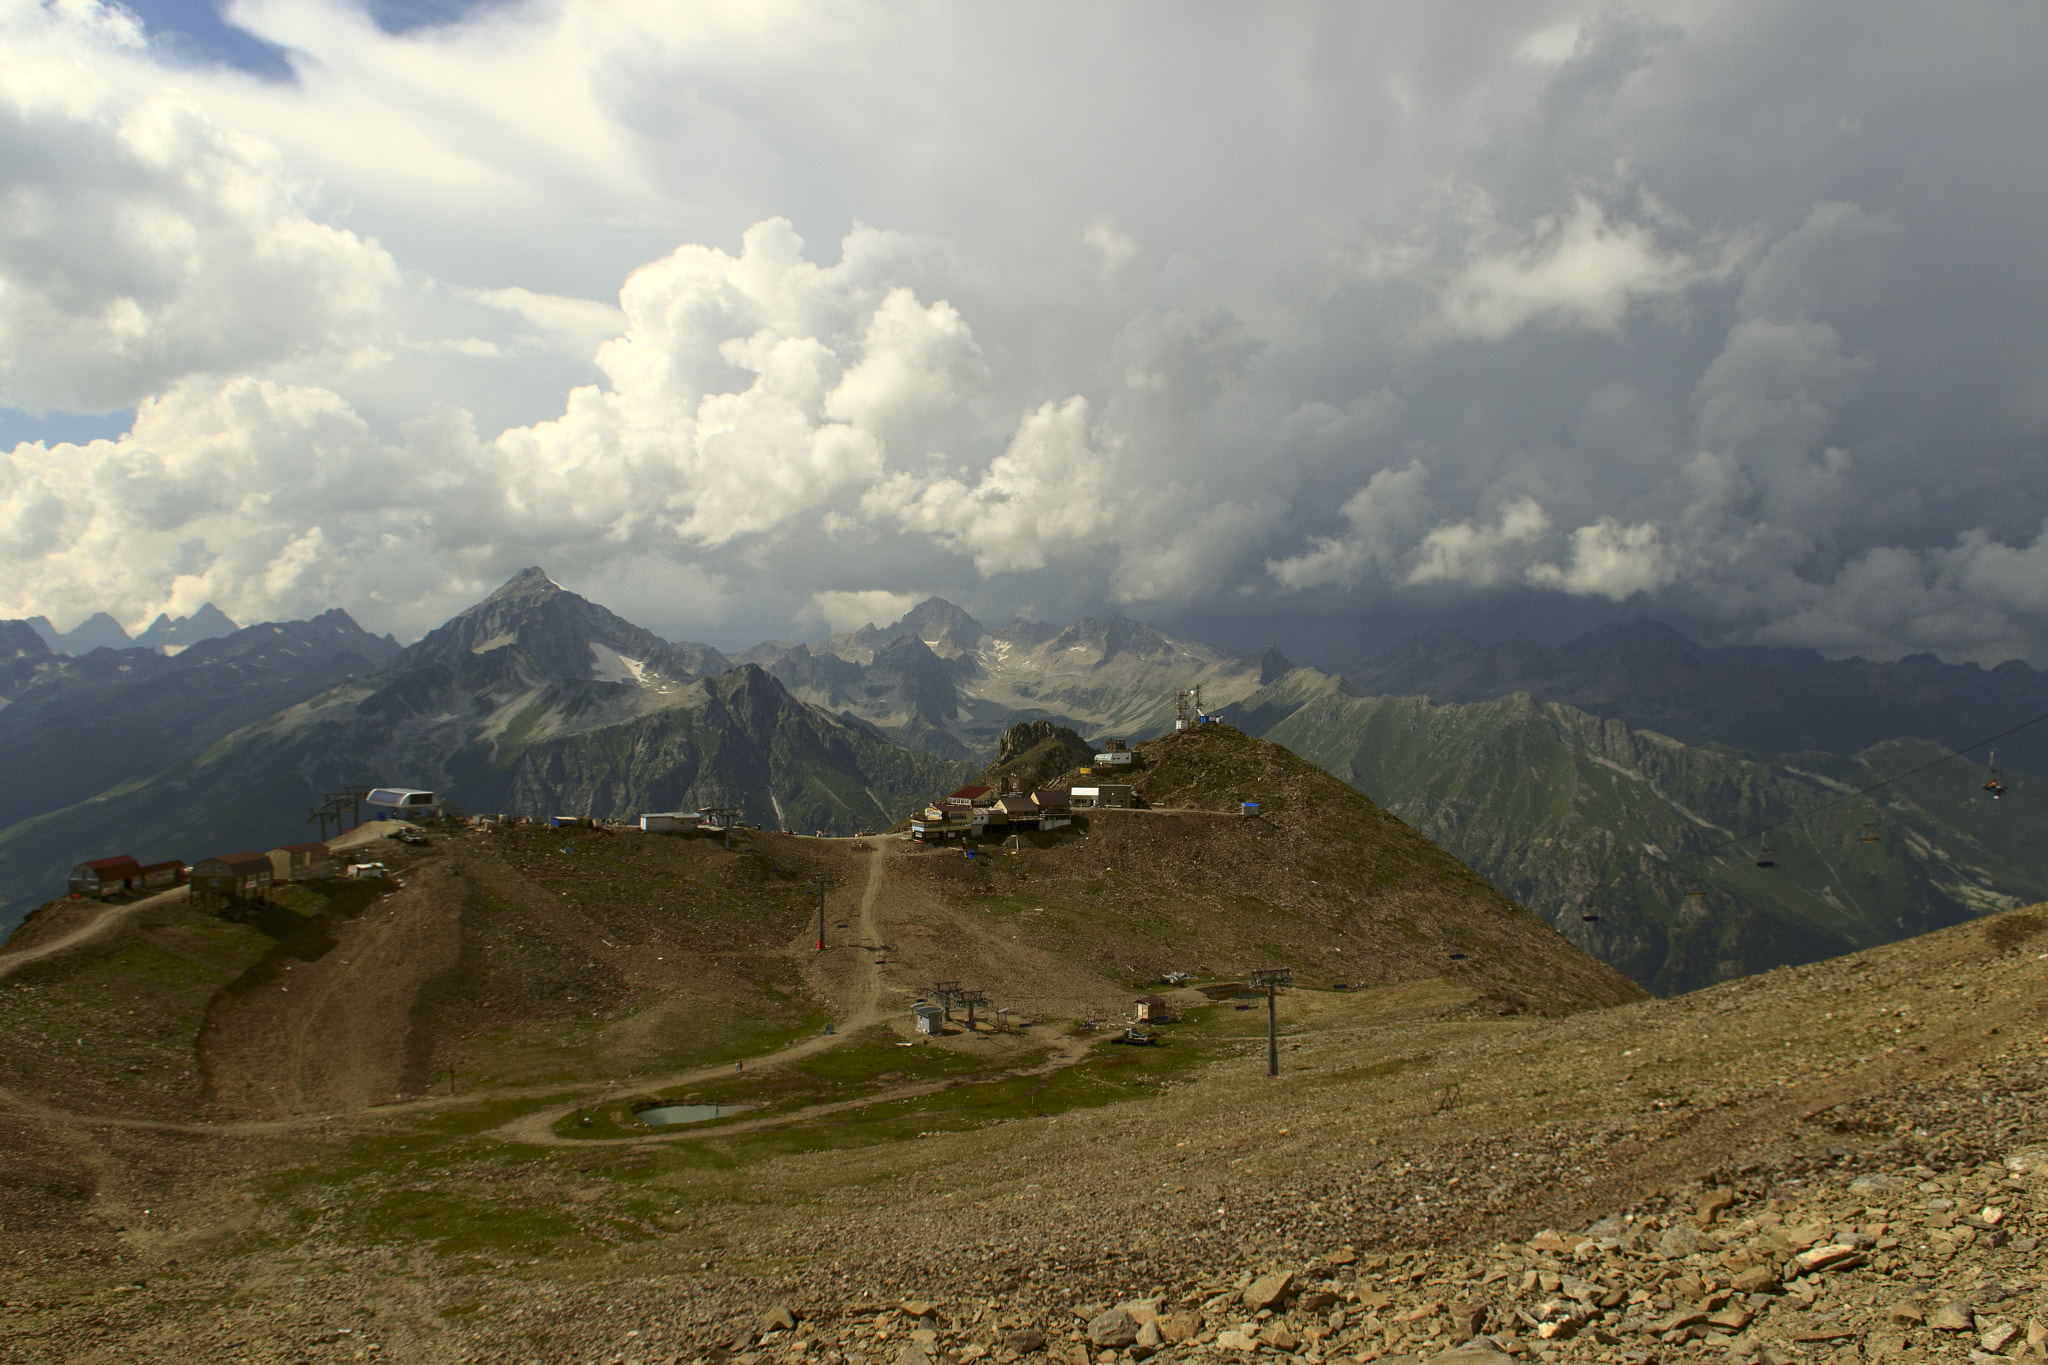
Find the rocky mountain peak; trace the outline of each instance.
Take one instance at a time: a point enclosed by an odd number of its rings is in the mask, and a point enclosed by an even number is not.
[[[117,621],[105,611],[96,613],[69,632],[60,632],[43,616],[29,618],[28,623],[45,641],[53,652],[77,656],[86,654],[97,648],[123,649],[131,647],[132,641]]]
[[[1295,665],[1276,647],[1270,646],[1253,657],[1252,663],[1258,670],[1259,683],[1263,686],[1272,683],[1294,669]]]
[[[167,613],[160,613],[146,630],[134,638],[134,645],[152,648],[172,646],[185,647],[205,640],[226,637],[242,628],[210,601],[189,616],[173,618]]]
[[[486,599],[486,603],[544,597],[566,591],[551,579],[543,568],[533,565],[514,575]]]
[[[0,621],[0,662],[29,658],[48,658],[52,652],[47,643],[28,621],[20,620]]]
[[[988,630],[965,610],[935,595],[918,604],[883,634],[893,639],[913,634],[943,659],[973,651]]]

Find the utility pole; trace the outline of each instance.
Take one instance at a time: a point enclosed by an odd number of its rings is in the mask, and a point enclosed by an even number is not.
[[[1268,1077],[1278,1077],[1276,992],[1278,986],[1292,985],[1291,968],[1259,969],[1253,973],[1253,985],[1265,987],[1268,1001]]]
[[[950,1012],[954,998],[960,991],[960,981],[936,981],[930,989],[931,994],[938,997],[944,1011],[944,1018],[950,1020],[951,1016]]]
[[[836,883],[836,879],[819,873],[810,877],[809,882],[818,889],[818,921],[817,950],[823,952],[825,947],[824,937],[825,927],[826,889]]]

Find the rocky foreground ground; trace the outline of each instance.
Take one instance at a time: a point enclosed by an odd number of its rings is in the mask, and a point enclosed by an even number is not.
[[[605,1171],[582,1156],[592,1250],[551,1262],[467,1264],[420,1247],[303,1242],[272,1256],[181,1267],[113,1245],[87,1269],[18,1256],[7,1360],[390,1360],[701,1365],[1113,1365],[1217,1360],[1522,1362],[1993,1360],[2048,1359],[2048,1286],[2038,1240],[2048,1235],[2048,953],[2038,910],[1682,998],[1543,1021],[1476,1021],[1422,999],[1402,1018],[1308,1021],[1291,1041],[1280,1081],[1230,1065],[1150,1100],[858,1152],[799,1157],[724,1178],[720,1196],[645,1245],[604,1248]]]

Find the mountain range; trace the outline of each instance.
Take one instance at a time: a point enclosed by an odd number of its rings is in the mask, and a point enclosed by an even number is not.
[[[2032,668],[1826,660],[1798,650],[1707,650],[1659,627],[1608,628],[1553,651],[1522,642],[1488,649],[1442,637],[1411,642],[1360,679],[1295,666],[1273,649],[1249,656],[1169,636],[1130,618],[988,626],[935,597],[895,621],[804,643],[771,641],[739,653],[665,640],[554,584],[536,567],[403,651],[332,611],[314,622],[254,627],[167,658],[139,648],[61,660],[23,622],[0,626],[0,732],[18,779],[0,812],[0,917],[13,921],[57,886],[72,861],[113,852],[185,857],[300,838],[300,813],[344,782],[431,787],[467,809],[611,816],[717,804],[767,827],[847,833],[880,826],[982,767],[1038,781],[1074,767],[1101,738],[1155,735],[1172,727],[1176,692],[1199,685],[1207,710],[1312,760],[1413,825],[1584,947],[1661,992],[1877,943],[2048,895],[2034,850],[2043,796],[2015,764],[2004,801],[1989,800],[1974,763],[1943,759],[1942,734],[2024,720],[2045,689]],[[1929,771],[1855,800],[1850,794],[1928,763]],[[327,653],[307,652],[299,627],[326,630]],[[1752,833],[1778,825],[1770,857]]]
[[[69,632],[59,632],[45,616],[37,616],[25,622],[55,654],[85,655],[100,647],[118,650],[139,647],[173,653],[202,641],[231,635],[241,628],[209,601],[188,617],[173,618],[161,612],[143,632],[132,639],[113,617],[104,611],[96,613]]]
[[[727,805],[749,822],[804,831],[884,826],[909,805],[970,774],[972,767],[924,750],[906,748],[795,699],[766,672],[703,646],[671,643],[562,588],[534,568],[378,666],[296,682],[297,699],[281,707],[263,703],[230,734],[219,730],[166,767],[114,780],[113,770],[94,771],[37,808],[0,830],[0,893],[11,921],[62,884],[64,871],[81,859],[120,852],[187,859],[306,838],[305,811],[343,785],[397,784],[432,789],[469,810],[616,816],[645,811]],[[96,742],[82,728],[108,708],[77,681],[49,690],[73,722],[68,742],[53,733],[38,752],[45,772],[63,751]],[[175,682],[199,671],[190,663],[210,642],[168,659],[139,651],[101,652],[62,667],[158,667]],[[25,704],[17,701],[0,712],[2,723]],[[31,711],[18,729],[39,730]],[[119,760],[120,744],[99,743]]]
[[[1826,658],[1814,650],[1755,646],[1702,647],[1661,622],[1636,621],[1600,627],[1554,648],[1524,636],[1485,646],[1464,635],[1430,633],[1405,640],[1378,661],[1345,676],[1371,695],[1427,696],[1436,702],[1471,703],[1522,693],[1696,744],[1718,742],[1761,753],[1817,750],[1850,755],[1887,740],[1910,736],[1954,748],[1974,745],[2033,717],[2048,717],[2048,674],[2015,659],[1988,670],[1974,663],[1953,665],[1925,653],[1890,662]],[[2002,763],[2032,772],[2048,771],[2048,722],[1997,741]],[[1987,748],[1976,747],[1973,757],[1989,762]]]

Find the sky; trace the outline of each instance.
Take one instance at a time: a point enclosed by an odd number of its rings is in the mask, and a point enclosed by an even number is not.
[[[936,593],[993,622],[1126,613],[1199,634],[1357,640],[1361,622],[1673,620],[1705,640],[2048,666],[2048,102],[2038,75],[2048,10],[2007,4],[1105,3],[998,5],[565,0],[0,0],[0,617],[46,614],[63,628],[102,608],[132,627],[212,601],[241,622],[342,608],[410,640],[528,565],[666,636],[736,647],[883,622]]]

